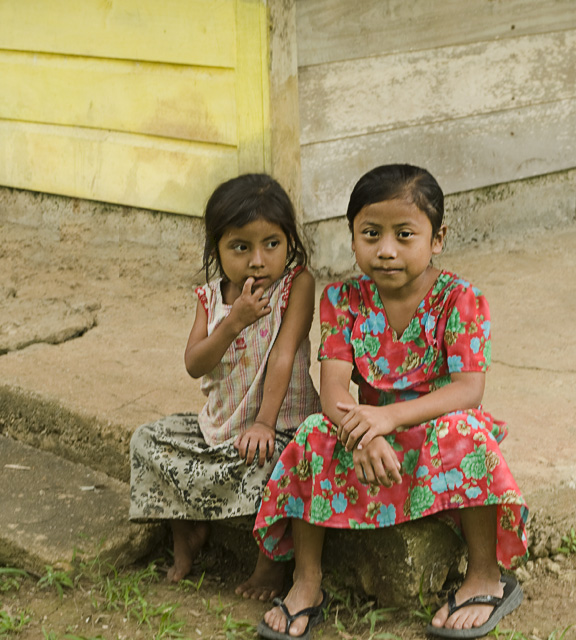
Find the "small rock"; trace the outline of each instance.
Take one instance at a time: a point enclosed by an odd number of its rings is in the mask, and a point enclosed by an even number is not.
[[[545,558],[542,563],[546,571],[555,575],[560,575],[561,569],[560,565],[555,562],[549,558]]]
[[[559,532],[552,532],[547,542],[547,547],[548,551],[552,554],[556,553],[562,545],[562,538]]]
[[[523,567],[519,567],[516,571],[516,576],[520,583],[528,582],[531,578],[531,576],[527,568]]]
[[[566,555],[561,553],[559,553],[553,556],[554,563],[555,562],[560,563],[564,563],[566,560]]]
[[[547,545],[547,539],[540,539],[530,550],[531,556],[535,558],[545,558],[548,556]]]

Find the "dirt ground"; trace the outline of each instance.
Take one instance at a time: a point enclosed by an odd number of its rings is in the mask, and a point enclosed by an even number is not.
[[[17,636],[22,640],[37,640],[41,638],[83,640],[119,640],[169,638],[255,638],[254,627],[267,609],[268,604],[242,599],[234,594],[234,588],[243,577],[227,563],[207,553],[186,583],[179,587],[167,585],[161,572],[158,581],[139,583],[138,592],[130,589],[130,579],[91,582],[82,579],[74,589],[64,588],[62,597],[54,587],[40,588],[34,578],[22,581],[20,589],[0,592],[1,610],[12,617],[24,612],[30,620]],[[521,607],[505,618],[498,627],[498,638],[510,640],[552,640],[576,638],[576,614],[576,554],[557,561],[537,561],[523,585],[525,599]],[[358,598],[335,583],[329,575],[325,584],[334,597],[325,623],[318,628],[314,637],[335,640],[394,638],[417,640],[425,637],[423,630],[422,607],[404,611],[387,611],[365,598]],[[143,565],[130,568],[129,576],[146,569]],[[203,572],[205,576],[197,590]]]
[[[130,432],[139,424],[180,410],[198,410],[203,402],[198,385],[184,375],[182,353],[194,313],[193,277],[185,266],[161,271],[148,260],[139,259],[137,248],[130,247],[123,253],[101,251],[98,258],[87,257],[81,245],[39,246],[31,230],[3,227],[0,251],[0,337],[10,336],[10,348],[0,358],[1,381],[58,400],[65,406],[108,422],[112,428]],[[572,336],[576,306],[576,227],[565,230],[541,232],[443,256],[440,263],[477,284],[490,300],[493,319],[493,361],[484,405],[509,423],[510,433],[502,448],[532,509],[531,544],[533,559],[520,575],[525,590],[525,603],[499,626],[535,639],[560,638],[563,630],[576,622],[576,555],[564,556],[555,551],[576,520],[576,430],[575,423],[576,342]],[[19,590],[0,591],[1,614],[28,611],[32,620],[17,636],[24,639],[79,637],[87,638],[252,637],[250,629],[226,627],[226,616],[256,624],[266,609],[264,604],[241,601],[232,591],[240,578],[228,563],[207,556],[206,578],[198,591],[190,585],[187,591],[155,582],[146,589],[147,603],[156,607],[168,603],[180,604],[175,616],[186,621],[179,635],[162,635],[122,611],[104,611],[98,604],[100,598],[84,583],[60,597],[55,589],[40,589],[34,579],[24,580]],[[389,621],[356,627],[352,611],[363,611],[361,601],[350,607],[335,603],[317,638],[376,638],[387,632],[406,639],[423,638],[422,623],[408,612],[391,612]],[[46,327],[27,342],[27,337],[42,317],[50,327],[80,322],[81,329],[48,341]],[[564,638],[576,638],[576,627],[565,632]],[[318,325],[313,328],[313,349],[317,342]],[[203,567],[191,579],[198,580]]]

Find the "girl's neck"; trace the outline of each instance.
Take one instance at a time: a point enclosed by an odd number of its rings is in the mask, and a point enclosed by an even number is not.
[[[409,325],[420,304],[424,299],[432,288],[438,277],[440,270],[434,267],[430,266],[422,275],[414,287],[397,292],[397,295],[392,295],[388,292],[378,290],[379,295],[385,311],[388,322],[399,338]]]
[[[222,279],[220,283],[220,289],[222,297],[223,303],[230,306],[233,305],[236,300],[242,293],[238,289],[234,284],[227,280]]]

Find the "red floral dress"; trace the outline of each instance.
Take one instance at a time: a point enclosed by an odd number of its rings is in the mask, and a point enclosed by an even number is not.
[[[497,504],[497,552],[499,562],[505,567],[515,566],[526,553],[527,544],[525,526],[528,510],[497,443],[506,436],[506,426],[479,407],[471,410],[453,412],[428,422],[391,433],[386,438],[394,449],[401,464],[402,483],[388,488],[363,485],[357,480],[352,457],[336,439],[336,426],[323,414],[312,414],[299,428],[293,440],[284,450],[264,491],[253,533],[265,554],[278,560],[292,558],[293,548],[289,524],[291,518],[301,518],[312,524],[333,528],[376,529],[443,512],[457,521],[456,509]],[[451,382],[450,374],[457,372],[485,372],[490,364],[490,324],[488,304],[480,292],[469,283],[444,270],[419,306],[404,333],[399,338],[389,324],[375,284],[365,276],[330,285],[325,289],[320,303],[321,335],[319,359],[336,359],[354,363],[352,380],[358,384],[359,403],[379,406],[413,399]]]

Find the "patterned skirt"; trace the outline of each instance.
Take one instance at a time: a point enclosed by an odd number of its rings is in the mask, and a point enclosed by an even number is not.
[[[205,441],[198,424],[197,414],[187,413],[168,416],[156,422],[139,427],[133,434],[130,445],[131,459],[131,490],[130,519],[141,522],[159,519],[220,520],[244,516],[254,516],[258,508],[262,492],[282,450],[290,440],[294,433],[277,432],[274,458],[260,468],[256,460],[248,467],[233,445],[233,439],[215,446],[209,446]]]
[[[337,439],[335,425],[323,414],[313,414],[299,427],[294,439],[283,452],[264,491],[254,530],[254,534],[263,552],[278,560],[288,560],[294,555],[289,523],[291,518],[298,518],[319,526],[346,529],[377,529],[435,514],[447,516],[458,524],[458,509],[497,504],[497,552],[499,564],[507,568],[516,566],[526,554],[527,542],[525,527],[528,509],[497,444],[507,434],[503,424],[494,420],[490,414],[480,409],[450,413],[432,421],[390,434],[387,439],[394,449],[401,464],[402,483],[390,488],[360,484],[354,469],[352,452],[347,452]]]

